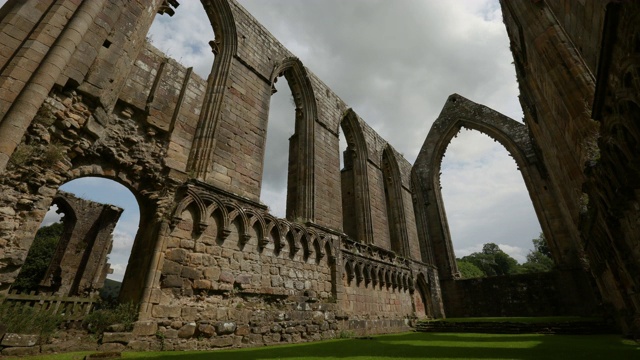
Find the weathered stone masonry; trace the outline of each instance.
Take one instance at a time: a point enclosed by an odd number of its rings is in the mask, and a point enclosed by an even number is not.
[[[101,204],[78,198],[71,194],[59,190],[52,203],[57,206],[58,212],[64,215],[63,219],[64,230],[49,266],[40,284],[42,291],[68,296],[82,295],[87,296],[97,296],[97,291],[103,287],[107,274],[111,272],[110,264],[107,263],[107,256],[111,250],[113,242],[112,233],[123,210],[111,205]]]
[[[83,176],[98,176],[116,180],[133,192],[140,206],[141,220],[119,298],[141,302],[140,320],[135,329],[140,350],[158,345],[156,333],[162,334],[165,348],[196,348],[298,341],[333,337],[343,330],[370,333],[404,330],[418,317],[439,317],[443,315],[436,267],[423,259],[414,219],[410,173],[411,165],[233,0],[202,1],[217,38],[211,43],[215,56],[211,75],[205,81],[144,41],[156,13],[172,13],[172,2],[158,1],[9,1],[1,11],[2,51],[1,75],[0,165],[2,194],[0,208],[0,288],[6,291],[19,271],[36,232],[60,185]],[[286,76],[296,104],[289,158],[287,219],[275,219],[259,201],[269,102],[276,79]],[[341,127],[348,139],[348,165],[341,174],[338,141]],[[349,182],[357,195],[349,201]]]
[[[172,14],[176,2],[163,0],[27,1],[9,0],[0,13],[0,291],[7,291],[20,269],[38,227],[62,184],[83,176],[109,177],[129,188],[139,202],[141,219],[120,297],[142,304],[130,348],[141,350],[160,347],[158,333],[166,349],[203,348],[311,340],[332,337],[343,330],[371,333],[403,330],[418,316],[469,315],[470,304],[502,314],[528,308],[515,306],[532,294],[523,288],[552,290],[543,312],[591,313],[599,297],[593,296],[585,269],[593,276],[601,299],[626,333],[636,334],[639,327],[637,213],[637,127],[633,124],[638,115],[638,7],[633,3],[611,4],[566,0],[560,5],[537,1],[502,2],[504,19],[511,40],[525,114],[525,126],[457,95],[451,95],[430,132],[414,168],[234,0],[202,0],[216,37],[210,44],[216,58],[206,81],[146,43],[145,36],[156,14]],[[559,270],[548,276],[515,279],[513,290],[503,289],[515,301],[492,310],[487,287],[508,282],[498,278],[481,284],[459,281],[439,187],[440,160],[450,139],[463,126],[482,131],[505,145],[519,166]],[[289,83],[296,107],[290,144],[286,219],[276,219],[260,201],[269,102],[275,81],[283,75]],[[340,129],[349,144],[344,154],[338,154]]]

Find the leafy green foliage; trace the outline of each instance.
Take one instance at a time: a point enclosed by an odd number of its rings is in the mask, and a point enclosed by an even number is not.
[[[554,263],[551,257],[551,253],[543,234],[541,233],[539,238],[533,240],[534,250],[531,250],[527,256],[527,262],[521,265],[513,258],[500,249],[499,245],[492,243],[484,244],[481,252],[476,252],[456,260],[463,279],[504,275],[509,275],[525,273],[535,273],[552,271],[554,267]]]
[[[63,318],[59,315],[54,315],[44,311],[38,311],[31,307],[26,305],[7,303],[3,303],[0,307],[0,324],[7,326],[7,332],[14,333],[40,335],[41,340],[45,340],[63,323]]]
[[[543,234],[541,233],[539,238],[532,240],[534,245],[534,250],[530,251],[527,257],[527,262],[522,265],[522,272],[525,273],[547,272],[553,270],[554,263],[551,257],[551,253]]]
[[[130,302],[128,303],[122,303],[110,308],[103,308],[94,311],[84,318],[83,324],[90,333],[101,334],[111,325],[120,324],[124,325],[125,331],[129,331],[133,329],[133,325],[137,318],[138,312],[138,306],[135,304]]]
[[[122,283],[114,280],[109,279],[105,279],[105,282],[99,293],[101,300],[111,304],[117,304],[117,301],[121,287]]]
[[[472,263],[467,261],[464,261],[460,259],[456,259],[458,269],[460,272],[463,279],[465,279],[485,277],[485,273],[478,267]]]
[[[499,246],[493,243],[484,244],[482,252],[473,253],[462,258],[461,261],[470,263],[474,265],[484,273],[484,276],[493,276],[514,274],[519,272],[519,267],[517,261],[500,249]]]
[[[36,234],[34,240],[21,271],[11,288],[25,292],[37,290],[40,282],[44,277],[51,260],[56,250],[58,242],[62,235],[64,228],[63,223],[54,223],[54,224],[40,228]]]

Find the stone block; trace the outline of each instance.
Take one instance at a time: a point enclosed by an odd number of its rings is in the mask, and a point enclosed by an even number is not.
[[[232,346],[234,342],[234,338],[232,337],[215,337],[217,338],[212,338],[210,341],[211,346],[215,348],[227,347]]]
[[[242,275],[238,275],[235,280],[235,283],[240,284],[250,284],[252,279],[251,275],[245,274],[240,274]]]
[[[35,346],[39,341],[39,335],[33,335],[10,333],[6,333],[2,339],[0,345],[8,347],[28,347]]]
[[[202,336],[206,338],[210,338],[216,334],[215,326],[214,328],[211,324],[201,323],[199,325],[198,323],[197,333]]]
[[[178,337],[181,338],[189,338],[193,337],[197,328],[196,323],[192,322],[181,327],[178,331]]]
[[[119,343],[103,343],[98,347],[98,351],[105,352],[120,352],[124,351],[126,347],[123,344]]]
[[[214,324],[214,326],[218,335],[222,335],[233,334],[236,330],[236,323],[234,322],[225,322],[221,321]]]
[[[152,311],[153,317],[158,318],[175,318],[181,316],[181,307],[173,305],[154,305]]]
[[[188,321],[192,322],[195,321],[198,315],[198,309],[194,307],[183,307],[181,313],[181,317],[184,321]]]
[[[177,249],[172,249],[167,251],[165,258],[176,262],[180,264],[184,264],[188,256],[188,251],[184,249],[176,248]]]
[[[220,269],[216,267],[211,267],[213,268],[206,268],[203,272],[204,278],[210,280],[214,281],[218,281],[221,273]]]
[[[10,357],[16,356],[16,357],[36,355],[40,352],[40,348],[34,346],[32,347],[8,347],[3,349],[1,353],[4,356],[12,356]]]
[[[162,271],[163,275],[180,275],[182,271],[182,265],[178,264],[177,262],[166,259],[165,258]]]
[[[325,321],[325,316],[323,312],[319,311],[314,311],[312,315],[312,320],[313,324],[320,325]]]
[[[179,288],[183,286],[183,280],[180,276],[176,275],[167,275],[162,281],[162,287],[167,288]]]
[[[158,328],[157,322],[150,320],[144,320],[142,321],[138,321],[134,323],[133,332],[132,330],[133,335],[138,336],[149,336],[153,335],[157,332]]]
[[[159,332],[162,334],[163,334],[166,339],[177,339],[178,337],[178,330],[174,329],[165,329]]]
[[[183,267],[182,270],[181,275],[183,278],[187,278],[192,280],[196,280],[201,278],[202,277],[202,273],[201,271],[194,268],[188,267]]]
[[[235,332],[235,335],[241,336],[245,336],[249,334],[251,329],[250,328],[248,325],[238,325]]]
[[[132,333],[128,332],[105,332],[104,334],[103,332],[102,342],[103,344],[108,343],[120,343],[125,345],[129,343],[133,338],[134,336]]]
[[[248,338],[248,342],[252,344],[261,344],[263,341],[263,336],[260,334],[250,334],[245,337],[247,340]]]
[[[219,277],[219,281],[224,283],[233,284],[235,279],[233,274],[229,272],[221,272],[220,276]]]
[[[195,280],[193,283],[193,288],[195,289],[208,290],[213,289],[213,283],[209,280]]]
[[[151,349],[151,343],[147,341],[139,340],[133,340],[128,343],[127,349],[130,349],[134,351],[150,351]]]

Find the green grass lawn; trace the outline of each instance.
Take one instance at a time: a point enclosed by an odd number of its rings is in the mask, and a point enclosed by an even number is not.
[[[550,317],[481,317],[451,318],[427,320],[427,321],[458,322],[500,322],[523,323],[560,323],[583,322],[593,322],[602,321],[602,319],[597,317],[560,316],[552,316]]]
[[[312,343],[243,349],[200,352],[123,352],[123,358],[162,358],[178,360],[220,359],[229,360],[268,359],[306,360],[321,359],[449,359],[563,359],[605,359],[609,360],[622,359],[640,359],[640,344],[614,335],[598,335],[582,336],[525,334],[517,335],[468,334],[450,333],[407,333],[391,335],[377,336],[372,339],[354,339],[334,340]],[[74,353],[44,357],[31,357],[26,359],[82,359],[86,353]]]

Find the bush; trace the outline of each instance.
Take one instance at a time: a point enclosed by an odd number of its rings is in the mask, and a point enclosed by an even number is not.
[[[120,324],[124,326],[124,331],[130,331],[133,329],[133,325],[137,318],[138,312],[138,306],[133,303],[129,302],[119,304],[112,308],[104,308],[96,310],[89,314],[83,321],[84,327],[91,333],[101,335],[110,325]]]
[[[64,225],[61,223],[55,223],[51,225],[42,227],[37,232],[24,264],[11,289],[22,291],[21,292],[37,291],[40,283],[44,278],[50,263],[55,253],[59,241],[64,231]]]
[[[23,334],[32,334],[40,336],[41,342],[45,342],[52,335],[54,331],[58,329],[64,320],[60,315],[56,315],[43,311],[39,311],[27,305],[16,305],[9,303],[3,303],[0,307],[0,323],[7,327],[7,332]]]

